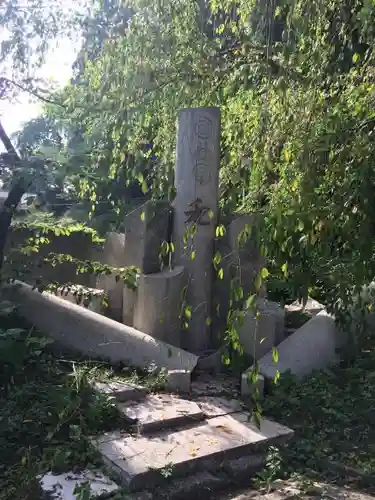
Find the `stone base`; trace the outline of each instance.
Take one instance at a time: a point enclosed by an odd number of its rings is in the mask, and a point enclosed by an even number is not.
[[[168,474],[176,477],[189,475],[200,471],[220,469],[222,463],[228,460],[241,458],[246,455],[266,449],[269,445],[282,442],[290,438],[293,433],[290,429],[263,418],[260,430],[248,422],[248,413],[238,413],[213,418],[189,428],[175,431],[166,432],[148,437],[128,435],[119,431],[105,434],[93,440],[93,444],[98,450],[107,464],[118,474],[123,484],[133,490],[142,489],[146,483],[150,488],[163,482],[163,471],[168,470]]]

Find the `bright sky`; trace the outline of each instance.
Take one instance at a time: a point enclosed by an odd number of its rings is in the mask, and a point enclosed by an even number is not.
[[[46,59],[46,64],[38,71],[38,76],[45,79],[49,79],[54,82],[54,85],[63,86],[68,82],[72,72],[71,68],[79,48],[79,41],[72,43],[71,39],[62,39],[54,50],[51,50]],[[23,123],[38,116],[41,111],[42,104],[32,97],[27,93],[21,93],[17,98],[17,100],[12,102],[0,101],[0,114],[3,125],[6,131],[9,136],[21,128]]]

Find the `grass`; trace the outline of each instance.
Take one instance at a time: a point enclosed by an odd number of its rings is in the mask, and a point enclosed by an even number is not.
[[[20,324],[20,319],[13,313],[6,312],[1,316],[0,345],[0,500],[39,500],[38,483],[35,479],[36,475],[51,470],[55,472],[63,472],[101,464],[100,459],[91,446],[89,437],[95,434],[121,426],[120,416],[112,399],[93,393],[91,383],[95,380],[115,378],[148,385],[152,391],[163,388],[163,375],[156,372],[144,373],[122,367],[110,368],[107,364],[85,360],[78,362],[71,356],[56,357],[52,352],[50,342],[29,329],[14,327]]]
[[[349,366],[336,366],[329,370],[319,372],[307,378],[304,382],[299,384],[289,375],[282,377],[279,386],[271,388],[271,394],[265,398],[264,409],[265,413],[295,430],[295,437],[292,444],[285,450],[286,462],[294,471],[306,468],[317,469],[328,462],[338,462],[346,466],[361,470],[364,474],[375,474],[375,339],[369,337],[360,355],[354,363]]]

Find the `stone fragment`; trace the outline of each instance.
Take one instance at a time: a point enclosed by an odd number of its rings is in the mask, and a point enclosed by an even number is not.
[[[312,373],[315,370],[321,369],[336,363],[339,359],[337,349],[342,346],[345,341],[345,335],[339,331],[334,318],[325,311],[321,311],[277,346],[278,352],[278,363],[274,364],[272,352],[268,353],[259,360],[260,373],[267,379],[272,379],[276,376],[276,371],[283,373],[290,370],[297,378],[301,378]]]
[[[238,384],[235,378],[222,375],[222,374],[214,376],[210,374],[202,372],[198,376],[191,384],[191,393],[194,398],[198,398],[204,396],[215,396],[238,397],[240,393]]]
[[[182,336],[182,346],[192,352],[199,353],[211,347],[211,333],[210,322],[213,272],[212,259],[218,209],[218,191],[220,156],[220,108],[199,108],[195,109],[185,109],[180,112],[177,139],[177,153],[175,179],[176,195],[173,205],[174,209],[173,222],[173,240],[175,244],[175,262],[185,267],[188,283],[186,294],[186,302],[191,308],[191,317],[188,322],[187,332]]]
[[[168,474],[174,476],[184,476],[191,473],[218,467],[223,460],[237,458],[267,447],[272,444],[283,443],[292,436],[293,431],[270,420],[262,419],[260,429],[250,423],[246,412],[209,419],[208,421],[187,429],[150,436],[132,436],[121,432],[107,433],[93,440],[93,443],[109,466],[120,475],[123,483],[133,490],[140,489],[146,484],[148,488],[152,487],[163,481],[163,473],[168,467]]]
[[[187,370],[169,370],[167,373],[167,377],[166,390],[170,392],[174,392],[184,394],[189,394],[191,387],[191,373]]]
[[[78,473],[74,472],[70,472],[56,475],[51,472],[38,477],[43,491],[51,500],[73,500],[78,499],[78,493],[74,494],[75,488],[87,482],[88,482],[90,486],[91,494],[97,496],[112,494],[118,490],[119,486],[99,471],[84,470]]]
[[[212,350],[205,352],[199,357],[197,365],[197,370],[206,371],[212,373],[219,373],[223,367],[223,363],[222,360],[228,349],[225,346],[218,349],[212,351]]]
[[[96,281],[96,287],[104,290],[108,299],[108,306],[106,309],[106,315],[115,320],[122,322],[122,312],[123,290],[124,284],[122,280],[116,281],[116,277],[115,273],[110,275],[100,275]],[[112,232],[108,234],[105,244],[101,250],[102,251],[94,250],[95,254],[93,257],[94,260],[98,260],[101,264],[106,264],[115,268],[121,268],[125,266],[125,249],[124,245],[125,241],[125,234]]]
[[[158,395],[150,395],[141,401],[128,401],[118,405],[119,410],[125,415],[126,420],[137,426],[142,433],[154,432],[162,429],[185,425],[190,422],[204,419],[204,414],[197,404],[191,401],[181,399],[175,396],[167,394],[160,394]]]
[[[66,347],[90,356],[109,360],[114,363],[123,362],[135,367],[148,369],[151,365],[167,370],[182,369],[192,371],[197,365],[197,356],[158,340],[133,328],[117,322],[47,293],[40,293],[21,281],[2,286],[0,290],[3,299],[11,301],[17,305],[19,313],[44,333]]]
[[[160,257],[162,249],[162,244],[169,241],[169,230],[171,214],[171,208],[169,203],[165,201],[149,201],[134,210],[130,214],[126,215],[124,222],[125,232],[125,266],[136,266],[143,274],[150,274],[159,272],[161,268],[161,262]]]
[[[114,397],[117,401],[122,402],[131,400],[132,401],[138,401],[143,399],[149,392],[147,388],[138,385],[132,384],[126,382],[115,380],[107,380],[109,381],[95,382],[94,385],[94,389],[100,393],[110,396]]]
[[[260,397],[263,397],[264,393],[265,380],[264,375],[258,374],[258,379],[256,383],[257,384],[253,384],[250,377],[249,372],[251,368],[242,373],[241,378],[241,397],[245,398],[249,398],[253,395],[256,388],[258,388]]]
[[[173,269],[169,269],[153,274],[141,274],[138,283],[137,297],[135,305],[133,326],[136,328],[150,335],[154,338],[161,340],[178,347],[180,346],[181,317],[185,282],[184,269],[182,266],[178,266]]]

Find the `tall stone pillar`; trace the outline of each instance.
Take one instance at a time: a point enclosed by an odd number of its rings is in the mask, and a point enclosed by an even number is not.
[[[176,263],[184,266],[187,278],[186,301],[189,312],[187,319],[188,329],[181,334],[181,345],[190,351],[198,353],[210,347],[211,330],[210,326],[213,267],[212,259],[218,208],[218,195],[220,152],[220,110],[215,108],[182,109],[179,118],[177,144],[177,154],[175,178],[176,196],[174,202],[173,233]]]

